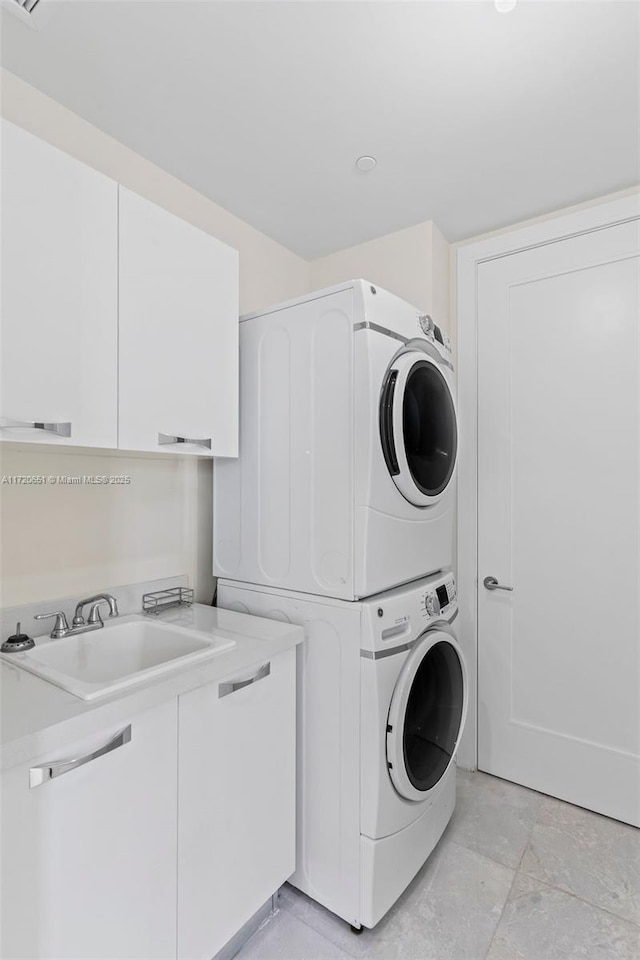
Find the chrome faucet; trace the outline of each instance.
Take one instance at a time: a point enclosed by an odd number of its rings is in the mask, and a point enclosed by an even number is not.
[[[93,631],[104,626],[99,610],[100,604],[107,603],[109,607],[109,618],[119,616],[116,598],[109,594],[103,593],[82,600],[77,604],[71,627],[69,627],[65,613],[61,611],[44,614],[35,615],[34,619],[39,620],[55,617],[56,621],[50,635],[51,639],[57,639],[80,633]],[[86,623],[83,614],[83,609],[87,604],[91,604],[89,615]]]
[[[83,614],[83,610],[84,606],[91,604],[89,615],[87,622],[88,625],[103,624],[99,611],[99,606],[103,603],[109,604],[109,618],[117,617],[119,615],[116,599],[111,595],[103,592],[80,601],[77,603],[72,623],[74,627],[83,626],[85,622]]]

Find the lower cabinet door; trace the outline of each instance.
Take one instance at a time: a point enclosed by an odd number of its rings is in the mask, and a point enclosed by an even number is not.
[[[179,698],[179,769],[178,957],[182,960],[210,960],[295,870],[295,649],[291,649],[243,673],[187,693]]]
[[[176,957],[177,738],[177,703],[175,699],[76,742],[71,742],[2,774],[2,956],[8,960],[19,958],[163,960]]]

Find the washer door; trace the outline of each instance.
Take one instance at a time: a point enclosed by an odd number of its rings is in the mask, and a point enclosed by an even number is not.
[[[438,501],[452,479],[457,459],[457,424],[454,400],[450,388],[437,363],[423,352],[413,350],[400,355],[393,361],[386,374],[380,401],[380,436],[385,461],[394,482],[404,497],[415,506],[427,506]]]
[[[462,654],[456,640],[442,630],[434,629],[426,633],[418,642],[406,660],[395,687],[391,702],[387,726],[386,748],[389,773],[395,788],[402,797],[416,801],[424,800],[430,791],[434,789],[452,763],[466,716],[467,702],[466,670]]]

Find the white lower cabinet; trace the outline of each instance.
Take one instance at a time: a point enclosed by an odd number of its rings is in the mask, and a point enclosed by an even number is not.
[[[78,740],[63,742],[30,761],[2,772],[0,793],[2,922],[0,956],[6,960],[180,960],[210,960],[295,870],[295,649],[290,649],[222,682],[211,683]]]
[[[71,743],[37,760],[8,770],[2,775],[2,956],[8,960],[19,958],[53,958],[63,960],[94,958],[156,960],[175,957],[176,932],[177,706],[175,699],[80,741]],[[87,761],[66,772],[57,764],[80,757]],[[48,766],[57,776],[46,780]]]
[[[179,698],[178,903],[178,960],[209,960],[295,870],[295,649],[291,649],[236,677],[189,692]]]

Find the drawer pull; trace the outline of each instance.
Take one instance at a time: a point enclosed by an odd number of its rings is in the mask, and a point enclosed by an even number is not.
[[[131,724],[117,734],[108,742],[94,751],[80,758],[43,765],[30,768],[29,775],[29,782],[30,788],[36,787],[50,780],[58,777],[111,752],[131,741]]]
[[[173,444],[191,444],[211,449],[211,438],[199,439],[193,439],[177,436],[158,433],[158,445]]]
[[[247,679],[230,681],[220,683],[218,689],[218,697],[221,698],[233,693],[258,681],[265,678],[270,675],[270,661],[259,668],[255,674]]]
[[[71,437],[71,422],[50,422],[30,421],[16,420],[4,417],[0,419],[0,429],[11,428],[32,428],[52,433],[64,437]]]

